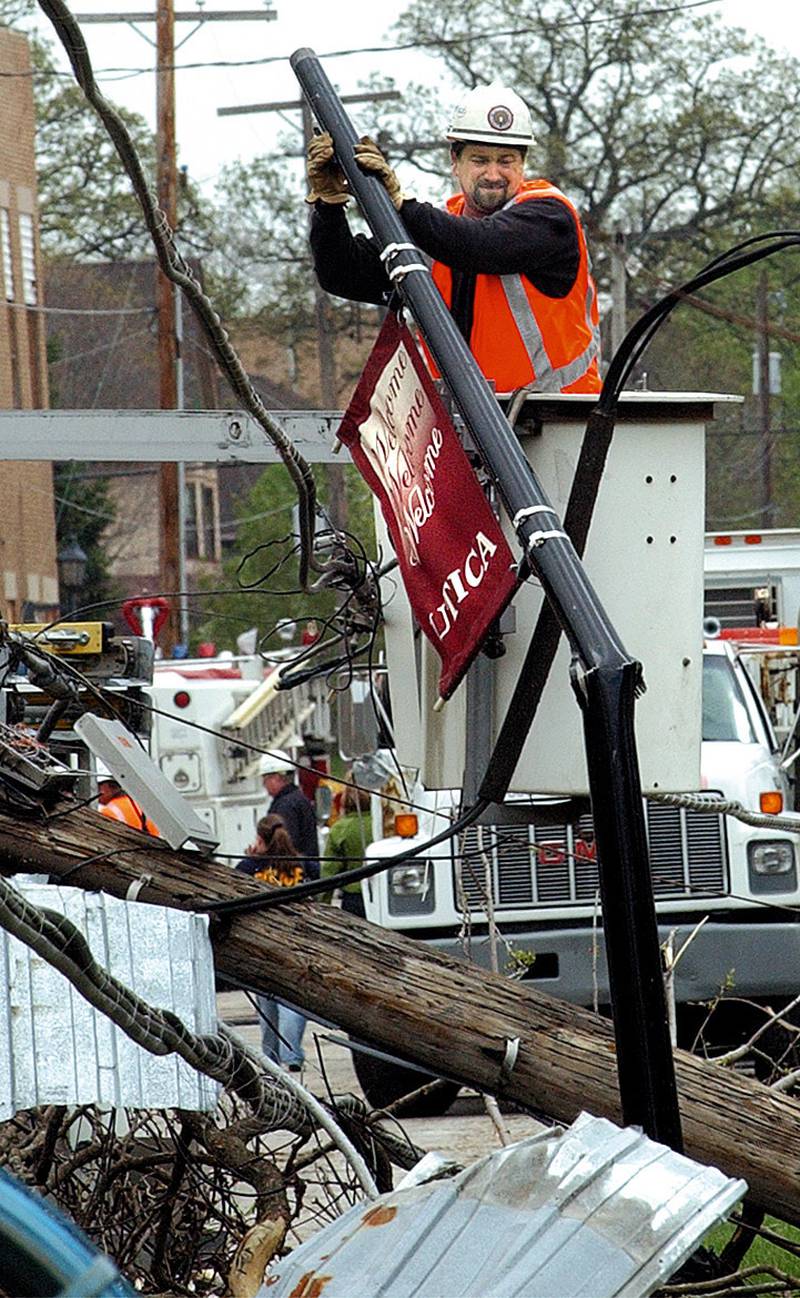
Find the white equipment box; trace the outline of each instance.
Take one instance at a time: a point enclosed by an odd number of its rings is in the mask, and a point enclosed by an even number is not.
[[[625,393],[621,399],[616,428],[595,507],[585,555],[586,571],[628,653],[643,664],[647,690],[636,707],[636,730],[643,789],[672,791],[698,789],[700,778],[701,678],[705,469],[705,427],[713,418],[715,403],[739,398],[689,393]],[[466,687],[464,683],[440,712],[433,711],[438,694],[439,660],[428,641],[415,630],[408,603],[396,572],[384,582],[387,652],[398,758],[403,765],[416,768],[428,789],[461,787],[464,772]],[[533,726],[512,781],[511,792],[582,795],[588,794],[582,716],[569,677],[570,651],[563,635]],[[528,398],[516,429],[525,453],[562,521],[592,397],[541,395]],[[505,637],[506,655],[491,664],[495,734],[505,715],[529,644],[543,596],[540,585],[531,577],[514,598],[515,631]],[[378,524],[385,553],[392,551],[379,517]],[[503,520],[514,554],[520,554],[516,538]]]

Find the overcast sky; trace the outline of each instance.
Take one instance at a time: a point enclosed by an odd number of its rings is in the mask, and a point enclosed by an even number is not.
[[[299,91],[287,57],[300,46],[310,46],[321,56],[337,51],[392,44],[391,25],[404,6],[384,0],[357,3],[348,0],[268,0],[278,15],[274,21],[209,23],[191,35],[192,23],[176,23],[176,41],[184,41],[175,58],[179,65],[197,63],[202,67],[180,71],[177,77],[177,133],[180,159],[197,183],[210,187],[222,164],[239,156],[246,160],[274,148],[280,127],[299,122],[299,114],[264,113],[219,118],[217,108],[295,98]],[[84,26],[92,60],[105,94],[114,101],[139,111],[154,127],[155,109],[154,49],[140,34],[123,23]],[[411,81],[441,83],[441,66],[417,51],[389,51],[324,59],[327,73],[341,93],[357,91],[359,82],[376,70],[393,78],[402,93]],[[800,57],[800,6],[793,0],[718,0],[709,6],[730,23],[760,34],[771,44]],[[154,0],[70,0],[74,14],[148,10]],[[264,11],[255,0],[204,0],[207,10],[250,8]],[[370,129],[370,110],[350,109],[357,129]],[[458,91],[442,85],[443,120]],[[274,58],[278,60],[251,67],[209,65]],[[176,9],[194,9],[194,0],[175,0]],[[155,35],[154,23],[141,29],[152,39]],[[40,29],[53,34],[48,22],[41,18]]]

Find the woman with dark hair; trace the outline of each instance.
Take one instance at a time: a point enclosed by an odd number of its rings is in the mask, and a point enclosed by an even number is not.
[[[238,862],[236,868],[274,887],[284,887],[293,886],[303,881],[304,876],[302,859],[294,847],[281,817],[276,814],[268,814],[257,822],[255,842],[247,849],[247,856]]]
[[[247,850],[247,855],[238,862],[236,869],[253,877],[270,887],[291,887],[304,881],[303,860],[294,848],[281,816],[269,814],[257,821],[255,842]],[[286,1067],[293,1072],[301,1070],[304,1060],[302,1041],[306,1021],[305,1016],[268,996],[257,995],[256,1000],[261,1020],[262,1051],[269,1059]]]
[[[363,863],[365,850],[372,840],[372,830],[369,793],[365,790],[349,785],[345,788],[342,800],[342,813],[331,827],[325,847],[325,858],[321,863],[321,875],[334,881],[337,874],[356,868]],[[342,909],[364,918],[365,912],[360,881],[346,884],[341,889]]]

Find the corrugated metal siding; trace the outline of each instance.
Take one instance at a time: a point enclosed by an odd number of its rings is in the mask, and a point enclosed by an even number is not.
[[[0,1120],[6,1120],[17,1111],[44,1104],[99,1104],[111,1107],[214,1109],[218,1086],[173,1055],[155,1057],[131,1041],[117,1026],[87,1003],[66,978],[22,943],[0,928]],[[31,903],[64,913],[85,936],[98,963],[152,1005],[173,1010],[196,1034],[216,1031],[216,1016],[213,958],[205,917],[147,904],[130,902],[73,888],[28,883],[17,885]]]
[[[670,1151],[632,1129],[621,1130],[609,1121],[582,1114],[566,1133],[548,1132],[491,1154],[449,1181],[396,1190],[369,1204],[359,1204],[272,1268],[257,1298],[286,1298],[316,1294],[324,1298],[472,1298],[532,1298],[645,1298],[676,1271],[710,1227],[725,1216],[746,1191],[746,1185]]]

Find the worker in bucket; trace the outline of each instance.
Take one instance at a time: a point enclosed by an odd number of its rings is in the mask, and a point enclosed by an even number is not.
[[[442,209],[404,194],[396,174],[376,144],[366,136],[354,147],[359,168],[381,180],[414,243],[432,260],[432,277],[481,369],[499,393],[525,388],[551,392],[594,392],[600,389],[597,299],[582,225],[574,203],[547,180],[524,178],[527,149],[534,144],[528,108],[517,94],[497,82],[468,91],[454,112],[447,132],[452,173],[459,189]],[[322,289],[341,297],[385,306],[393,290],[374,240],[350,231],[344,210],[349,198],[347,183],[335,157],[330,135],[320,134],[310,140],[307,159],[308,201],[314,205],[310,236],[315,269]]]
[[[101,815],[129,825],[155,837],[160,837],[160,831],[135,800],[126,793],[107,767],[98,759],[96,764],[99,810]]]

